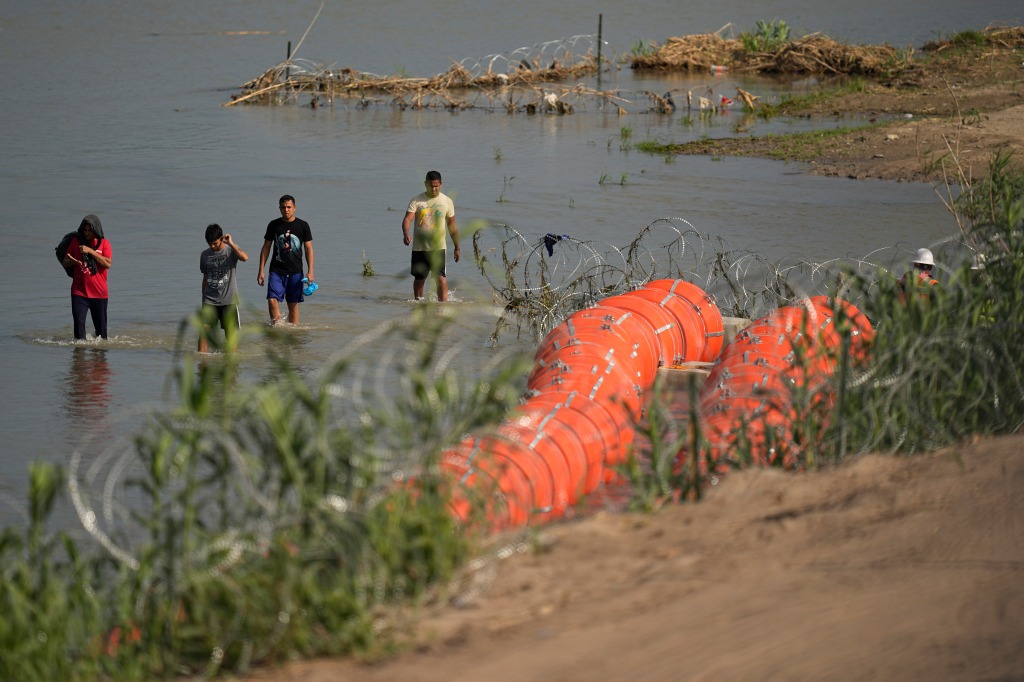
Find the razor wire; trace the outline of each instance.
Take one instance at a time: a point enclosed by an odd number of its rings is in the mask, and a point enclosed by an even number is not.
[[[80,444],[68,459],[69,491],[84,532],[123,568],[138,572],[152,543],[154,505],[160,506],[164,524],[184,524],[183,500],[190,500],[202,522],[202,540],[174,559],[177,571],[202,571],[214,576],[266,554],[280,529],[300,527],[311,513],[327,523],[332,533],[308,551],[313,555],[346,552],[359,557],[365,514],[389,491],[413,478],[437,474],[437,454],[486,423],[492,423],[523,394],[529,363],[522,344],[500,343],[511,326],[534,335],[546,333],[573,312],[660,278],[691,280],[716,299],[723,312],[752,318],[807,296],[831,293],[851,277],[862,277],[870,288],[884,286],[903,270],[913,250],[899,243],[861,256],[825,260],[777,259],[733,248],[678,216],[651,221],[623,246],[554,233],[530,236],[507,224],[494,223],[474,233],[474,259],[501,306],[422,306],[416,315],[386,322],[348,342],[315,372],[287,381],[237,386],[228,420],[202,418],[166,408],[147,415],[143,430],[113,427]],[[892,413],[903,415],[916,357],[888,364],[884,374],[856,373],[851,383],[879,386],[892,402]],[[883,423],[868,422],[861,439],[849,441],[850,452],[866,452],[883,440],[896,448],[914,427],[898,417]],[[312,504],[302,505],[284,462],[286,451],[311,472],[321,466],[327,484],[316,490]],[[465,570],[475,572],[495,560],[521,550],[522,534],[497,538]],[[938,262],[951,270],[967,256],[969,247],[953,239],[933,245]],[[366,557],[360,565],[366,600],[377,599],[375,583],[382,570]],[[990,376],[963,408],[992,410],[994,379]],[[928,442],[941,444],[947,436],[941,419],[932,418]],[[169,473],[157,484],[151,475],[158,457],[170,457]],[[1009,348],[995,350],[1000,357],[972,360],[988,366],[1009,361]],[[922,355],[938,346],[936,339],[921,339]],[[949,381],[957,380],[962,369],[950,363]],[[1021,402],[1020,396],[998,396],[994,399]],[[485,330],[493,327],[489,347]]]
[[[571,313],[594,304],[598,299],[634,290],[657,278],[687,279],[712,296],[724,315],[752,319],[809,296],[830,294],[831,289],[854,277],[876,282],[889,275],[894,281],[905,269],[913,250],[902,243],[860,255],[817,261],[789,258],[771,259],[763,254],[731,247],[723,238],[703,232],[683,217],[661,217],[642,228],[628,245],[620,246],[597,240],[583,240],[557,233],[529,237],[507,224],[493,222],[473,234],[475,264],[498,300],[504,303],[506,315],[498,322],[507,326],[514,324],[519,332],[530,331],[538,340]],[[969,248],[957,238],[933,244],[937,260],[949,271],[955,270],[968,256]]]
[[[258,77],[246,82],[226,105],[245,103],[268,105],[306,104],[311,107],[351,107],[359,109],[384,106],[394,108],[505,111],[509,113],[569,114],[595,107],[614,106],[619,113],[670,113],[675,107],[670,93],[659,94],[645,90],[613,89],[595,89],[578,80],[595,73],[597,37],[592,35],[579,35],[514,49],[508,52],[455,61],[449,70],[429,78],[398,76],[341,68],[336,64],[296,58],[273,65]],[[605,41],[602,62],[617,65],[622,61],[622,54]]]

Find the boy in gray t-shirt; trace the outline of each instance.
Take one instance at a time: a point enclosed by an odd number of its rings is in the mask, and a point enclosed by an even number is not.
[[[203,327],[199,337],[198,351],[204,353],[208,351],[208,342],[213,321],[218,321],[225,334],[227,352],[232,352],[237,349],[240,320],[237,304],[238,300],[235,268],[238,262],[246,262],[249,255],[233,241],[230,234],[224,234],[222,228],[217,224],[211,224],[206,229],[205,235],[209,248],[203,251],[200,257],[200,270],[203,275],[201,320]]]

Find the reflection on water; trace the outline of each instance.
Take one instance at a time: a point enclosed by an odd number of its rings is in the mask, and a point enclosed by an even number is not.
[[[107,357],[107,350],[103,348],[92,348],[74,347],[71,352],[70,368],[64,380],[63,391],[68,416],[74,433],[95,434],[98,428],[109,421],[109,411],[111,404],[111,395],[109,387],[112,376]]]

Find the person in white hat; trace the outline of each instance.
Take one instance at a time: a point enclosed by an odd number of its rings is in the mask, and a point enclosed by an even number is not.
[[[932,252],[926,248],[920,248],[911,262],[913,269],[905,273],[898,283],[901,301],[905,300],[908,290],[914,288],[922,288],[921,297],[928,298],[931,293],[930,287],[938,285],[938,281],[931,275],[935,264]]]

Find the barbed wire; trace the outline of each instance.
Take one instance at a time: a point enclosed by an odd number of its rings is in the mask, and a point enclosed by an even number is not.
[[[514,325],[518,333],[528,332],[539,339],[571,313],[596,302],[599,298],[627,292],[658,278],[687,279],[713,296],[724,315],[752,319],[802,298],[828,294],[831,288],[855,276],[875,283],[887,276],[895,280],[907,269],[915,248],[901,243],[875,250],[867,254],[817,261],[787,258],[771,259],[763,254],[731,247],[723,238],[702,232],[683,217],[662,217],[651,222],[623,247],[596,240],[580,240],[568,235],[553,233],[529,238],[505,223],[490,223],[473,234],[474,256],[478,269],[506,308],[492,338]],[[932,244],[940,270],[953,271],[970,258],[970,248],[957,237]]]
[[[597,64],[597,37],[592,35],[579,35],[518,48],[509,52],[459,60],[447,71],[428,78],[391,75],[341,68],[336,64],[296,58],[277,64],[241,86],[241,92],[233,95],[227,106],[243,103],[269,105],[304,104],[314,108],[323,106],[363,108],[385,106],[396,108],[502,111],[561,115],[611,106],[619,113],[671,112],[676,108],[670,93],[656,93],[646,90],[594,88],[578,80],[610,65],[617,70],[623,55],[606,42],[602,44],[601,66]]]

